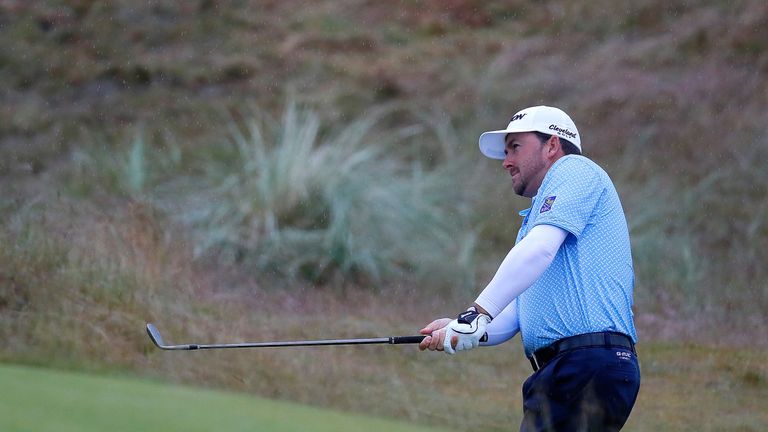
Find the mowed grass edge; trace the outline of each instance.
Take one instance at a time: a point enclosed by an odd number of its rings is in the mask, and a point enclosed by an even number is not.
[[[106,377],[4,364],[0,364],[0,381],[4,390],[0,393],[0,430],[9,432],[33,430],[39,432],[138,431],[257,431],[370,431],[421,432],[443,430],[389,420],[349,414],[239,394],[180,386],[175,386],[122,377]]]

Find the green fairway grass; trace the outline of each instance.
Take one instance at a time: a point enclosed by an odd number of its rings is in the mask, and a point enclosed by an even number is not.
[[[0,365],[0,430],[5,432],[26,431],[44,432],[133,431],[334,431],[431,431],[439,430],[395,421],[363,417],[238,394],[159,384],[126,378],[103,377],[10,365]]]

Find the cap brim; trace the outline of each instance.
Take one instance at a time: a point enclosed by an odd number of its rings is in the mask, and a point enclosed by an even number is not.
[[[503,160],[505,157],[505,138],[506,134],[511,133],[507,130],[499,130],[495,131],[489,131],[482,134],[479,139],[479,145],[481,153],[487,157],[492,159]]]

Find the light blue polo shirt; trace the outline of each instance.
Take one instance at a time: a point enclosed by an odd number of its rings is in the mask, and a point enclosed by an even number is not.
[[[525,218],[517,236],[517,243],[536,225],[545,224],[560,227],[569,233],[544,274],[517,298],[521,335],[527,355],[565,337],[591,332],[612,331],[624,333],[637,341],[632,312],[634,276],[627,223],[617,192],[607,173],[588,158],[577,155],[567,155],[556,161],[548,171],[529,209],[519,212]]]

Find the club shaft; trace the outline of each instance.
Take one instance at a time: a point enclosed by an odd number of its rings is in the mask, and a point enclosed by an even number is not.
[[[287,347],[315,346],[334,345],[351,345],[374,344],[386,344],[390,343],[389,338],[371,338],[369,339],[349,339],[327,340],[288,341],[265,342],[245,343],[215,344],[190,345],[190,349],[211,349],[234,348]]]
[[[414,344],[419,343],[423,340],[425,336],[399,336],[372,338],[350,339],[313,340],[293,341],[256,342],[238,343],[165,345],[159,331],[151,324],[147,324],[147,332],[154,343],[160,348],[166,350],[193,350],[216,349],[255,348],[282,347],[322,346],[345,345],[389,344]]]

